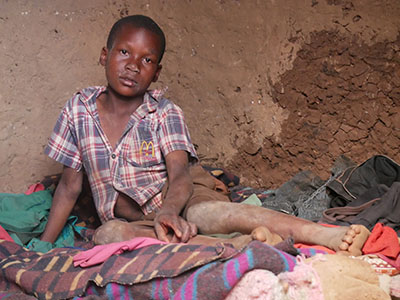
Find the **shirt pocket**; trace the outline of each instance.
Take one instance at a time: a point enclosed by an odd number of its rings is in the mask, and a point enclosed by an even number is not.
[[[158,144],[157,132],[153,130],[151,124],[144,123],[143,125],[138,127],[137,130],[133,130],[127,137],[124,144],[123,156],[129,164],[135,167],[144,168],[148,168],[155,167],[162,164],[162,156],[159,143]]]

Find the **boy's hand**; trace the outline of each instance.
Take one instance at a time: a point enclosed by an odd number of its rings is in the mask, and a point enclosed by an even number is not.
[[[172,212],[165,211],[161,210],[157,215],[154,221],[155,223],[155,231],[158,239],[162,241],[176,243],[186,243],[188,240],[197,235],[197,228],[195,224],[188,222],[181,217]],[[172,234],[172,238],[170,240],[168,237],[169,232]]]

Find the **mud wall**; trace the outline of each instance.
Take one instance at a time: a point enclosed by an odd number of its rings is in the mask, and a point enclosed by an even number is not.
[[[300,170],[309,169],[326,178],[333,160],[342,153],[359,163],[375,153],[387,154],[399,162],[399,55],[400,3],[396,0],[321,0],[310,0],[264,1],[216,0],[198,1],[125,1],[91,0],[80,2],[70,0],[16,1],[0,0],[0,192],[22,192],[30,184],[46,175],[62,171],[61,167],[44,156],[43,149],[57,117],[66,100],[76,91],[85,86],[104,84],[103,68],[98,64],[98,56],[107,36],[107,32],[115,20],[128,14],[142,13],[153,17],[165,31],[167,38],[167,49],[163,63],[164,67],[156,88],[168,88],[167,96],[183,108],[192,137],[203,163],[228,168],[240,176],[245,184],[269,187],[280,185]]]
[[[254,145],[250,138],[248,143],[241,146],[236,161],[241,162],[231,166],[234,170],[246,169],[246,177],[257,179],[261,184],[274,185],[276,177],[287,178],[297,171],[310,169],[323,178],[328,178],[331,174],[331,168],[334,162],[340,155],[344,155],[359,164],[375,154],[384,154],[399,162],[400,126],[400,36],[393,42],[386,41],[368,45],[355,36],[339,34],[336,30],[311,33],[310,38],[298,52],[292,70],[285,72],[273,87],[272,93],[274,101],[289,115],[282,124],[280,135],[266,136],[262,145]],[[265,173],[265,169],[271,170]]]

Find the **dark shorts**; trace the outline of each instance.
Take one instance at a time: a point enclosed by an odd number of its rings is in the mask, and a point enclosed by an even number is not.
[[[220,181],[214,177],[208,172],[199,165],[195,165],[190,168],[190,173],[192,177],[193,181],[193,193],[191,197],[185,207],[182,213],[181,212],[182,217],[186,219],[186,215],[189,208],[194,205],[200,203],[210,201],[216,201],[231,202],[229,197],[229,193],[225,185]]]
[[[188,201],[180,215],[186,219],[186,215],[189,208],[194,205],[200,203],[210,201],[216,201],[231,202],[229,197],[229,193],[225,185],[220,181],[214,177],[208,172],[201,167],[202,166],[198,164],[190,167],[190,173],[193,180],[193,192],[191,197]],[[143,220],[153,220],[155,216],[155,212],[151,213],[151,214],[143,216]],[[168,181],[164,187],[162,191],[162,198],[163,200],[168,190]]]

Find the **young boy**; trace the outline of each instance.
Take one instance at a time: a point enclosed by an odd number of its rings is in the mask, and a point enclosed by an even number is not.
[[[104,87],[93,87],[82,90],[68,101],[57,122],[45,153],[64,165],[63,174],[55,192],[48,223],[41,239],[50,242],[55,240],[66,222],[81,190],[84,169],[88,177],[99,217],[103,223],[98,232],[102,242],[112,240],[108,235],[118,235],[126,239],[143,233],[134,221],[153,220],[153,235],[163,241],[186,242],[196,236],[198,228],[201,233],[227,233],[234,232],[251,233],[255,228],[263,226],[285,238],[291,236],[298,242],[324,245],[335,250],[347,251],[353,254],[359,253],[367,234],[361,226],[327,228],[311,222],[263,208],[229,202],[228,198],[212,192],[199,178],[209,180],[197,164],[197,157],[180,109],[156,91],[148,91],[150,84],[158,80],[162,67],[160,63],[165,49],[165,38],[163,32],[153,20],[144,15],[127,16],[115,23],[110,32],[106,46],[101,50],[100,63],[104,66],[108,85]],[[116,219],[122,219],[131,222],[107,222]]]

